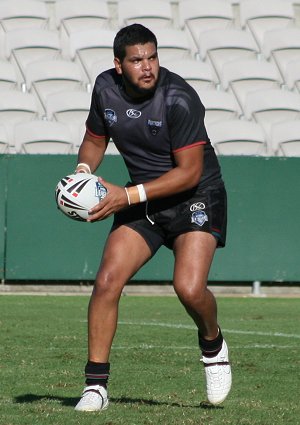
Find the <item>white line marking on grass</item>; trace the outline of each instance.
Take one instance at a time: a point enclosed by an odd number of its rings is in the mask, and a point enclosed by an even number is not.
[[[194,330],[197,328],[192,325],[188,325],[176,324],[156,322],[143,322],[123,321],[119,321],[118,324],[122,325],[145,326],[151,326],[171,328],[178,329],[183,329]],[[263,336],[268,336],[279,337],[300,339],[300,335],[296,334],[290,334],[275,332],[248,331],[239,330],[225,329],[221,328],[224,333],[240,334],[248,335]]]
[[[277,332],[266,332],[254,331],[250,331],[234,330],[222,329],[222,331],[229,333],[243,334],[247,335],[247,334],[251,335],[266,336],[273,336],[278,337],[291,338],[300,339],[300,335],[296,334],[289,334]]]
[[[123,346],[113,345],[113,350],[135,350],[139,349],[144,350],[150,350],[154,349],[163,350],[186,350],[197,351],[199,347],[193,346],[166,346],[146,344],[141,344],[139,345],[127,346]],[[270,349],[274,348],[279,349],[297,349],[299,346],[290,345],[286,345],[264,344],[251,344],[249,345],[230,346],[230,349]]]

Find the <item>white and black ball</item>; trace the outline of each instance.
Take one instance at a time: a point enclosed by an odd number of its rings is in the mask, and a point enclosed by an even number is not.
[[[107,192],[106,188],[100,183],[97,176],[91,174],[81,173],[76,174],[72,174],[62,178],[57,184],[55,192],[55,197],[58,208],[67,216],[74,220],[81,221],[86,221],[88,217],[88,211],[96,205],[106,196]]]

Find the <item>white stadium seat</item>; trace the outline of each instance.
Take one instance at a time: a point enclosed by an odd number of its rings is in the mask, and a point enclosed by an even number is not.
[[[198,40],[201,33],[208,30],[217,29],[223,29],[232,27],[234,24],[234,17],[232,8],[230,4],[221,0],[187,0],[179,2],[178,6],[179,24],[181,29],[187,28],[190,32],[194,41]]]
[[[221,121],[209,125],[207,129],[210,139],[218,155],[264,155],[266,148],[266,137],[260,125],[256,123],[236,119],[234,120]]]
[[[240,20],[242,28],[249,28],[255,39],[260,49],[263,43],[264,34],[268,31],[293,25],[295,20],[294,11],[292,1],[276,0],[241,0],[239,8],[240,10]]]
[[[179,60],[184,60],[188,58],[192,58],[192,46],[187,35],[186,31],[170,28],[156,28],[155,32],[158,42],[158,53],[161,63],[163,63],[163,61],[176,59]]]
[[[163,0],[138,0],[140,1],[132,0],[124,0],[118,3],[118,18],[119,28],[134,23],[140,23],[152,29],[154,29],[158,27],[162,28],[171,27],[173,23],[173,18],[171,4]]]
[[[197,46],[200,57],[203,61],[209,59],[214,67],[219,78],[221,78],[223,65],[227,62],[234,60],[242,59],[257,58],[258,48],[251,34],[245,31],[234,29],[217,29],[203,32],[199,38]]]
[[[287,85],[290,90],[297,90],[300,95],[300,59],[297,60],[291,61],[286,64],[284,74],[284,79]]]
[[[274,151],[277,156],[293,156],[300,157],[300,118],[299,120],[289,121],[284,122],[275,124],[271,127],[271,139],[272,147]]]
[[[34,28],[46,28],[49,20],[48,11],[47,7],[45,3],[38,2],[35,0],[0,0],[0,21],[2,28],[6,31],[10,31],[15,29]]]
[[[84,78],[79,65],[73,62],[64,60],[47,60],[43,61],[33,62],[26,67],[25,74],[25,81],[27,89],[28,90],[36,93],[43,107],[45,108],[47,97],[51,94],[62,91],[84,89]]]
[[[107,58],[99,60],[91,64],[90,68],[88,69],[87,70],[88,77],[91,85],[93,85],[97,76],[102,72],[109,69],[114,68],[113,56],[109,57],[111,58]]]
[[[27,29],[10,31],[6,35],[5,41],[6,57],[16,63],[23,77],[25,77],[25,70],[27,65],[31,62],[40,60],[53,59],[60,57],[61,51],[59,36],[57,32],[43,29]]]
[[[40,113],[38,105],[36,99],[34,95],[29,93],[23,93],[19,91],[13,90],[3,91],[2,90],[0,98],[0,121],[5,127],[9,140],[11,140],[14,126],[19,123],[29,121],[34,119],[38,117]]]
[[[65,154],[72,153],[73,149],[71,134],[68,127],[63,124],[56,122],[51,122],[44,120],[36,120],[16,125],[14,129],[14,139],[16,151],[19,153],[40,154]]]
[[[81,125],[85,124],[89,110],[91,98],[91,94],[83,91],[70,91],[66,92],[60,92],[47,96],[46,107],[47,118],[50,120],[55,120],[68,126],[71,132],[74,143],[78,144],[79,130]]]
[[[262,125],[269,138],[270,135],[271,126],[276,123],[294,120],[300,118],[300,95],[285,90],[277,89],[269,89],[267,90],[262,90],[249,93],[246,97],[244,110],[246,118],[250,120],[253,119],[257,122]]]
[[[4,125],[0,125],[0,154],[10,153],[9,152],[9,140],[8,135],[6,129]]]
[[[10,62],[2,60],[2,62],[0,59],[0,91],[5,90],[3,91],[8,90],[13,88],[17,88],[20,82],[17,76],[17,74],[15,68]]]
[[[87,75],[89,70],[94,62],[101,60],[113,59],[113,43],[115,35],[115,31],[107,29],[103,29],[94,29],[74,32],[70,34],[68,41],[68,49],[66,53],[71,59],[77,61],[81,64]]]
[[[105,0],[61,0],[55,2],[54,6],[55,22],[57,29],[63,27],[67,34],[76,31],[96,28],[109,28],[110,24],[110,15],[108,5]]]
[[[284,79],[286,65],[291,61],[300,59],[300,27],[294,27],[292,28],[287,28],[269,31],[265,32],[263,43],[263,53],[265,57],[269,60],[274,60],[278,67]]]
[[[210,124],[215,122],[238,118],[241,112],[239,107],[233,94],[232,93],[219,90],[197,90],[198,94],[206,110],[205,113],[205,124]]]
[[[236,97],[241,107],[244,105],[246,96],[249,92],[265,89],[274,88],[279,88],[283,82],[277,67],[272,63],[265,61],[254,59],[247,59],[243,60],[232,61],[225,63],[222,69],[221,79],[223,90],[232,90]]]
[[[212,67],[207,63],[193,59],[186,59],[183,61],[173,60],[165,61],[161,61],[161,65],[165,67],[171,71],[177,73],[182,77],[193,87],[197,90],[214,88],[218,82],[218,80]]]

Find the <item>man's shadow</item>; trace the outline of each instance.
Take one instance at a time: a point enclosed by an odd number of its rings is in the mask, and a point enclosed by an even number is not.
[[[134,404],[156,406],[164,406],[186,408],[218,409],[223,409],[223,406],[214,406],[206,402],[202,402],[198,404],[182,404],[174,402],[163,401],[159,401],[151,399],[135,398],[124,397],[116,398],[110,397],[110,402],[118,404]],[[24,394],[14,398],[14,402],[18,404],[29,404],[45,400],[57,401],[63,406],[74,407],[78,401],[78,397],[75,398],[71,397],[61,397],[48,394],[43,395],[31,394]]]

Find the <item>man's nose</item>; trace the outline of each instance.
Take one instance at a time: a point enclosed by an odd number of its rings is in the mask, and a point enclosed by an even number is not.
[[[151,68],[151,64],[149,60],[148,59],[144,59],[146,60],[143,60],[143,69],[146,70],[150,70]]]

